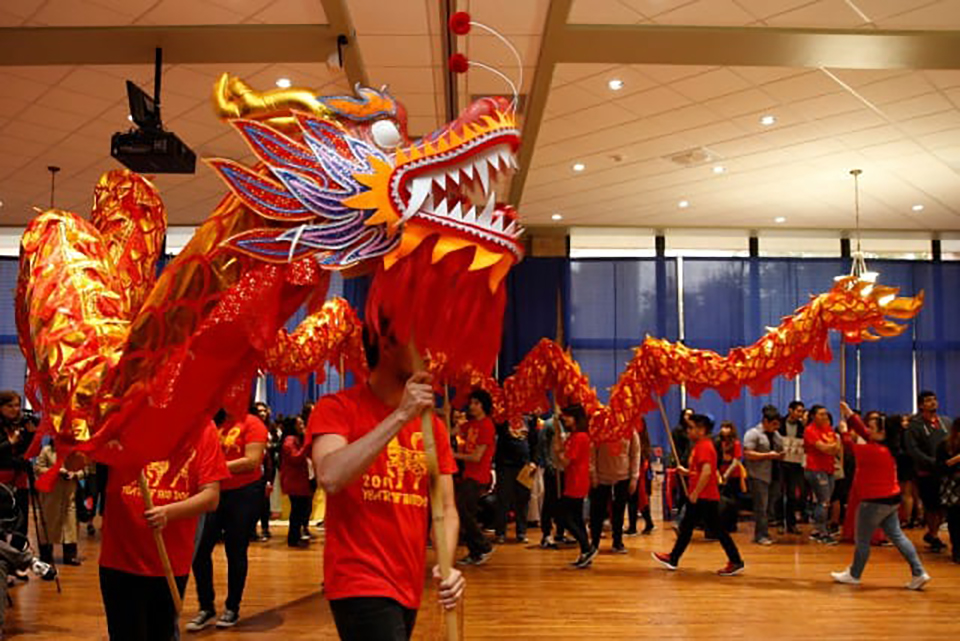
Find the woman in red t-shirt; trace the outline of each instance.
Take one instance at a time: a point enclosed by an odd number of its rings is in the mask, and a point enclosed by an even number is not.
[[[722,421],[716,443],[718,458],[718,470],[721,494],[720,515],[721,524],[729,532],[736,532],[738,519],[738,507],[741,494],[746,492],[743,465],[742,467],[743,452],[736,426],[730,421]]]
[[[571,565],[580,569],[589,567],[598,550],[590,545],[583,516],[584,500],[590,489],[589,469],[590,449],[590,441],[588,433],[588,419],[584,409],[579,403],[562,409],[561,420],[566,430],[571,432],[564,443],[560,438],[553,439],[560,468],[565,471],[563,495],[561,499],[561,510],[567,528],[580,545],[580,555]]]
[[[859,584],[870,553],[870,539],[876,529],[880,527],[911,567],[912,580],[905,586],[911,590],[921,590],[931,578],[925,571],[914,545],[902,532],[899,521],[900,489],[897,479],[896,456],[900,447],[899,417],[891,417],[885,422],[876,421],[867,426],[845,403],[840,402],[841,412],[851,428],[867,442],[862,444],[851,443],[856,459],[856,470],[853,484],[861,501],[858,508],[856,530],[856,546],[853,562],[845,571],[830,573],[834,580],[840,583]]]
[[[193,443],[182,448],[165,461],[149,463],[143,472],[152,493],[154,508],[146,511],[136,472],[112,467],[107,477],[105,497],[108,508],[104,509],[100,560],[100,584],[110,639],[115,641],[146,640],[168,641],[175,638],[177,616],[151,529],[161,529],[181,598],[189,576],[198,516],[217,508],[220,492],[220,482],[230,477],[214,424],[209,423]]]
[[[245,585],[248,565],[247,552],[252,532],[260,515],[263,488],[261,467],[268,437],[267,428],[255,414],[256,409],[251,407],[249,413],[238,419],[230,418],[222,409],[215,418],[230,477],[222,482],[218,509],[205,517],[193,564],[200,611],[186,626],[187,631],[199,631],[215,622],[218,628],[231,628],[239,621],[239,610]],[[227,559],[228,592],[224,612],[216,619],[212,553],[222,536]]]
[[[305,426],[300,416],[285,419],[280,458],[280,479],[282,492],[288,496],[291,504],[287,542],[289,547],[300,548],[309,546],[309,541],[302,539],[301,534],[308,526],[313,501],[314,491],[309,479],[309,444],[304,440]]]

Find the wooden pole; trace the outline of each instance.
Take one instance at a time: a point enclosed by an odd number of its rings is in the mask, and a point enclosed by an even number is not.
[[[153,529],[153,535],[162,564],[176,613],[179,614],[182,610],[182,602],[171,564],[162,535],[162,531],[158,529]],[[139,475],[139,484],[145,507],[148,510],[152,510],[154,506],[151,492],[144,473],[141,471]]]
[[[430,499],[435,546],[441,577],[444,581],[448,578],[452,569],[451,556],[447,536],[444,509],[444,491],[441,484],[437,450],[433,428],[432,410],[425,410],[421,416],[421,423],[424,447],[430,479]],[[446,641],[458,641],[459,633],[458,608],[450,610],[444,609],[445,637]],[[412,340],[409,346],[414,370],[418,372],[426,369],[423,361]]]
[[[658,395],[654,394],[654,398],[656,399],[659,409],[664,427],[667,435],[671,450],[677,462],[678,467],[681,463],[679,453],[676,448],[670,427],[667,415],[661,399]],[[681,486],[685,494],[688,494],[686,480],[684,476],[677,472],[677,475],[680,479]]]
[[[847,397],[846,392],[847,383],[846,378],[846,344],[841,335],[840,354],[840,400],[845,402]]]

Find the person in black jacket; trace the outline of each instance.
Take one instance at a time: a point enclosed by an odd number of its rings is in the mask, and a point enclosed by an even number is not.
[[[14,530],[26,537],[28,526],[29,485],[31,471],[30,466],[24,457],[32,442],[36,429],[36,422],[25,419],[21,407],[21,397],[16,391],[0,391],[0,482],[9,486],[15,493],[18,516]]]
[[[802,459],[800,461],[792,460],[781,460],[780,465],[783,495],[779,503],[784,513],[783,519],[787,533],[797,535],[800,531],[797,526],[797,511],[804,515],[806,507],[806,489]],[[804,422],[805,406],[802,401],[794,400],[789,404],[789,408],[779,429],[780,435],[786,439],[798,439],[802,443],[804,432]]]
[[[922,391],[918,396],[918,404],[919,412],[911,418],[904,440],[905,447],[913,461],[928,531],[923,538],[933,552],[940,552],[945,547],[939,536],[939,530],[943,517],[940,501],[941,474],[936,464],[937,449],[948,433],[948,422],[938,414],[938,401],[935,393],[931,391]]]
[[[536,447],[537,431],[523,422],[516,425],[505,423],[496,426],[497,432],[497,442],[495,458],[496,482],[496,493],[498,501],[498,516],[495,528],[497,544],[505,542],[509,511],[514,510],[516,524],[516,540],[520,543],[526,543],[527,513],[530,496],[530,488],[517,481],[521,471],[531,465],[531,453]]]
[[[953,421],[950,433],[939,445],[937,451],[937,463],[942,477],[940,498],[942,505],[946,512],[951,546],[951,556],[954,563],[960,564],[960,417]]]

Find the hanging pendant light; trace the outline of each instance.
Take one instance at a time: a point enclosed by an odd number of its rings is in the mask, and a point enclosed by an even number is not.
[[[854,178],[856,249],[852,254],[852,262],[850,276],[855,276],[858,280],[870,283],[876,283],[879,276],[878,272],[869,270],[866,265],[861,245],[861,240],[859,184],[859,178],[862,173],[862,169],[853,169],[849,172]]]

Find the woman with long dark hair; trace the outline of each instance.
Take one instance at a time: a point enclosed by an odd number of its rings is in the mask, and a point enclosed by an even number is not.
[[[941,504],[946,509],[948,527],[951,545],[951,555],[954,563],[960,563],[960,417],[953,420],[949,435],[939,444],[937,452],[937,463],[942,477],[941,486]]]
[[[35,423],[24,419],[21,396],[16,391],[0,391],[0,482],[11,488],[14,492],[18,517],[14,530],[26,537],[28,528],[29,483],[30,465],[24,458],[24,454],[29,448],[35,433]]]
[[[287,540],[288,546],[293,548],[308,547],[309,539],[302,539],[302,532],[307,528],[311,512],[314,492],[309,476],[309,444],[304,441],[305,424],[300,416],[284,419],[280,461],[281,491],[289,497],[291,507]]]
[[[870,553],[871,538],[877,527],[881,527],[911,567],[912,580],[905,586],[911,590],[920,590],[932,579],[926,572],[913,544],[901,531],[899,519],[900,488],[897,480],[896,465],[896,456],[899,451],[901,422],[898,416],[888,417],[883,423],[876,421],[867,426],[845,403],[841,402],[841,412],[850,427],[867,442],[862,444],[856,443],[851,444],[857,461],[854,483],[861,501],[858,508],[856,530],[855,552],[852,564],[845,571],[830,573],[836,582],[850,584],[859,584]]]
[[[580,545],[580,556],[571,564],[575,567],[582,569],[589,567],[598,550],[591,546],[587,535],[583,512],[585,499],[590,489],[589,467],[590,457],[590,441],[588,433],[588,419],[584,408],[578,404],[566,407],[562,410],[561,419],[566,429],[571,433],[565,443],[559,438],[554,439],[556,456],[560,467],[565,473],[561,510],[566,526]]]

